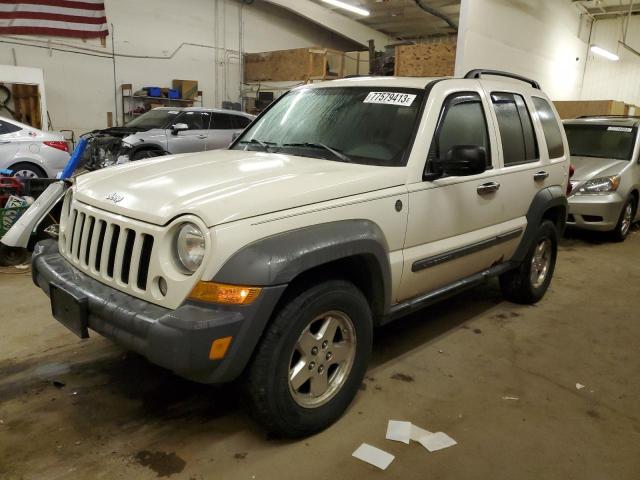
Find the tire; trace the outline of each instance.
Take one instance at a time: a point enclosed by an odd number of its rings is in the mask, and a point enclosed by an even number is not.
[[[46,172],[36,165],[26,162],[20,162],[9,167],[9,169],[15,172],[13,176],[20,176],[26,178],[48,178]]]
[[[27,250],[23,248],[9,247],[1,243],[0,244],[0,266],[7,267],[19,265],[24,263],[28,258],[29,254]]]
[[[290,298],[276,314],[267,328],[243,379],[250,414],[269,432],[282,437],[297,438],[307,436],[327,428],[343,414],[355,396],[364,377],[372,348],[372,318],[368,302],[362,293],[350,281],[332,280],[313,286]],[[294,383],[288,378],[294,371],[298,372]],[[322,336],[322,331],[335,331]],[[339,359],[341,363],[331,363]]]
[[[148,159],[166,155],[164,151],[153,149],[143,149],[135,152],[131,158],[130,157],[130,161],[134,161]]]
[[[625,203],[623,207],[618,221],[615,228],[611,233],[612,240],[618,242],[623,242],[628,235],[635,217],[637,205],[635,200],[632,196]]]
[[[521,304],[533,304],[541,300],[549,287],[555,268],[558,244],[558,232],[553,222],[546,220],[540,224],[534,241],[524,260],[518,268],[503,274],[499,278],[502,293],[506,300]]]

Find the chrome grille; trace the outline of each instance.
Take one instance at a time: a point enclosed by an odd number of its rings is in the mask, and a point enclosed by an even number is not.
[[[109,283],[114,283],[121,287],[140,293],[147,291],[149,272],[154,244],[154,236],[149,232],[138,231],[132,228],[130,223],[124,224],[115,219],[84,208],[75,203],[69,209],[65,224],[64,235],[61,239],[63,255],[81,269]]]

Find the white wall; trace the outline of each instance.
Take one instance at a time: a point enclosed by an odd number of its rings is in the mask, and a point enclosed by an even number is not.
[[[486,68],[510,71],[538,80],[547,94],[554,100],[579,99],[587,48],[588,26],[584,25],[579,12],[568,0],[462,0],[456,66],[456,75],[462,75],[474,68]]]
[[[136,90],[144,86],[170,86],[173,78],[197,80],[204,95],[204,106],[219,106],[223,100],[238,101],[240,76],[237,52],[240,46],[239,21],[241,3],[236,0],[105,0],[108,21],[114,25],[116,60],[116,85],[131,82]],[[71,129],[79,133],[106,126],[108,112],[115,112],[113,67],[110,35],[104,48],[97,41],[85,42],[51,37],[51,47],[74,52],[49,50],[41,37],[0,37],[0,64],[13,64],[13,48],[19,66],[37,67],[43,69],[48,101],[48,109],[55,129]],[[312,46],[319,46],[344,50],[355,49],[354,43],[292,13],[264,2],[242,6],[243,32],[242,46],[245,52],[255,52]],[[119,118],[122,110],[118,99],[117,106]],[[179,46],[185,42],[201,46],[187,45]],[[151,57],[157,58],[134,58],[130,56]],[[79,47],[71,49],[68,44]]]
[[[626,18],[619,19],[601,20],[594,23],[591,44],[599,46],[615,53],[620,57],[620,61],[614,62],[593,54],[589,55],[582,94],[582,98],[587,100],[610,99],[622,101],[631,104],[640,106],[640,58],[617,43],[621,39]],[[637,51],[640,51],[640,17],[632,16],[628,29],[626,43]]]

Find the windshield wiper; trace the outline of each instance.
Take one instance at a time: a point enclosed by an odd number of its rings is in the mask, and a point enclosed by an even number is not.
[[[247,149],[249,145],[258,145],[264,148],[266,150],[264,151],[269,151],[270,146],[274,146],[278,144],[271,142],[266,142],[255,139],[251,138],[253,139],[248,140],[244,140],[239,142],[241,144],[245,144],[245,150]]]
[[[331,153],[337,158],[344,162],[350,163],[354,163],[352,159],[346,155],[337,150],[326,145],[322,143],[314,143],[307,142],[303,143],[291,143],[283,144],[282,147],[297,147],[320,148],[325,149]]]

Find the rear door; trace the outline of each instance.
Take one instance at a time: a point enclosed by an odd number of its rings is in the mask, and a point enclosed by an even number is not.
[[[499,233],[503,234],[519,228],[524,229],[527,224],[526,215],[537,193],[549,186],[563,184],[564,169],[566,158],[564,143],[556,118],[548,118],[550,107],[540,91],[539,99],[547,103],[547,109],[539,100],[537,109],[530,94],[535,89],[514,87],[505,89],[505,83],[492,81],[482,81],[491,104],[491,114],[497,127],[497,134],[499,139],[500,171],[500,189],[505,199],[498,212],[497,227]],[[501,254],[506,259],[510,259],[519,244],[520,237],[501,244]],[[545,141],[545,128],[549,141]],[[550,154],[555,158],[551,161]]]
[[[225,148],[232,142],[234,133],[242,131],[244,127],[239,128],[239,119],[244,118],[237,115],[224,113],[214,112],[212,129],[209,133],[209,138],[207,146],[207,149],[220,149]]]
[[[18,151],[20,144],[17,140],[16,133],[22,129],[17,126],[0,118],[0,168],[5,168],[9,167]]]
[[[426,108],[426,124],[434,117],[438,118],[432,137],[427,132],[417,138],[430,139],[427,157],[420,162],[422,181],[409,184],[409,214],[404,253],[404,266],[401,284],[396,301],[402,301],[445,286],[486,269],[500,260],[496,225],[502,205],[506,200],[499,186],[500,165],[496,138],[488,101],[479,81],[449,80],[436,84],[429,96],[435,102]],[[477,145],[487,150],[487,170],[481,174],[469,176],[445,176],[430,180],[430,174],[437,168],[436,164],[454,145]]]
[[[209,134],[209,126],[212,121],[210,112],[194,110],[196,111],[188,111],[184,112],[174,119],[173,124],[183,123],[188,125],[189,129],[185,131],[179,132],[175,136],[173,131],[167,130],[167,136],[168,150],[173,154],[206,151]]]

